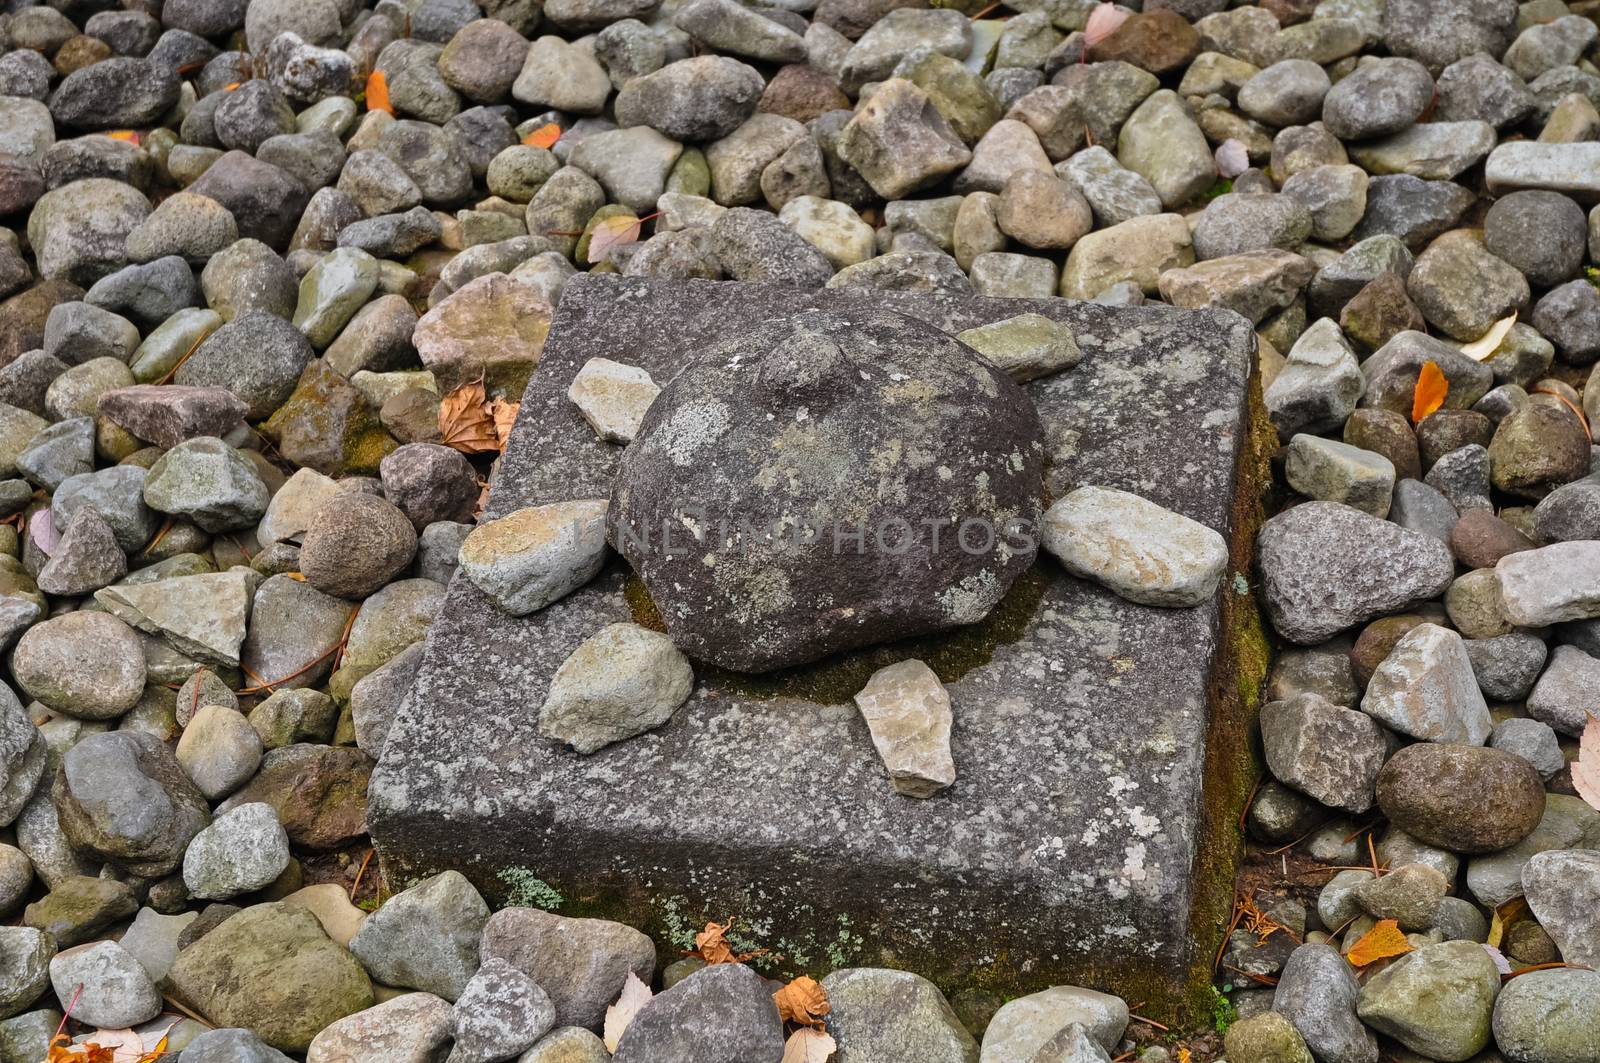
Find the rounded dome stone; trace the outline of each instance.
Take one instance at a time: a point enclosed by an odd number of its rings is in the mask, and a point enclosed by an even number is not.
[[[1034,559],[1043,492],[1043,433],[1036,411],[1022,389],[977,353],[931,325],[888,311],[844,314],[810,311],[757,326],[711,348],[665,386],[622,459],[608,513],[611,540],[646,584],[675,643],[693,657],[734,670],[760,672],[806,663],[834,652],[974,623],[984,618]]]

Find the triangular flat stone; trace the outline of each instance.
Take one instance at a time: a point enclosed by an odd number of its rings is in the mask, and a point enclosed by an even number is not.
[[[246,634],[251,602],[261,575],[248,570],[236,569],[230,571],[176,577],[145,584],[112,586],[96,593],[96,600],[115,615],[144,632],[162,636],[178,651],[197,660],[233,667],[238,665],[240,648]]]

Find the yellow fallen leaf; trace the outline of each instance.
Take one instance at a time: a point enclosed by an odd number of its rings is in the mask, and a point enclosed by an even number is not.
[[[1393,918],[1380,921],[1358,941],[1347,953],[1347,959],[1353,966],[1364,967],[1378,960],[1401,955],[1412,951],[1412,946]]]
[[[641,1009],[652,1000],[653,995],[649,987],[630,971],[626,982],[616,1003],[607,1007],[604,1021],[603,1042],[608,1052],[615,1053],[626,1028]]]
[[[1511,925],[1529,916],[1530,912],[1525,897],[1518,896],[1504,903],[1494,910],[1486,943],[1497,948],[1502,944],[1504,934]]]
[[[1460,352],[1477,361],[1482,361],[1494,353],[1516,322],[1517,315],[1515,311],[1512,314],[1496,322],[1477,340],[1462,346]]]
[[[630,215],[613,215],[598,222],[590,236],[587,258],[588,264],[595,264],[605,260],[609,251],[615,248],[636,242],[640,237],[641,219]]]

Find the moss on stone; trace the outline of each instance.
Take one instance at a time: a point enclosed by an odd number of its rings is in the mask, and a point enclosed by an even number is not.
[[[947,631],[834,655],[810,664],[757,675],[736,672],[696,661],[697,681],[756,700],[795,698],[819,704],[848,704],[876,670],[910,658],[922,659],[947,685],[990,661],[998,647],[1020,640],[1043,598],[1049,580],[1037,563],[1018,579],[984,621]],[[623,591],[635,623],[659,632],[666,630],[657,607],[639,577],[630,574]]]

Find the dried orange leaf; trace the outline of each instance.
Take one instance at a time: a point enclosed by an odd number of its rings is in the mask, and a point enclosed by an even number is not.
[[[1347,953],[1347,959],[1353,966],[1364,967],[1378,960],[1401,955],[1412,951],[1412,946],[1393,918],[1380,921],[1358,941]]]
[[[482,379],[465,384],[441,398],[439,418],[441,440],[443,444],[468,454],[493,452],[500,450],[500,442],[486,399]]]
[[[136,146],[140,144],[140,136],[135,130],[116,130],[104,134],[112,139],[128,142]]]
[[[1518,315],[1514,313],[1496,322],[1477,340],[1462,346],[1460,352],[1480,362],[1493,354],[1515,323]]]
[[[653,993],[631,970],[616,1004],[608,1006],[604,1019],[603,1042],[608,1052],[615,1053],[623,1033],[636,1015],[652,998]]]
[[[604,261],[611,250],[637,241],[640,235],[641,219],[628,215],[613,215],[598,222],[591,234],[587,257],[588,264],[595,264]]]
[[[1448,396],[1449,384],[1440,367],[1434,362],[1430,360],[1424,362],[1419,373],[1414,393],[1412,416],[1413,423],[1419,423],[1440,408]]]
[[[238,89],[243,84],[240,82],[231,82],[224,86],[223,91],[226,92],[232,92]]]
[[[687,954],[697,955],[709,965],[729,963],[740,963],[770,951],[764,948],[744,953],[734,953],[725,936],[727,932],[734,925],[731,919],[726,925],[708,921],[704,930],[695,936],[695,949]]]
[[[1524,897],[1518,896],[1504,903],[1494,910],[1486,944],[1497,948],[1501,945],[1505,931],[1513,924],[1530,916],[1530,911]]]
[[[823,1027],[823,1017],[827,1015],[831,1008],[826,992],[820,984],[810,977],[799,976],[772,995],[782,1020],[805,1026]]]
[[[823,1030],[810,1027],[803,1027],[794,1033],[787,1039],[780,1063],[825,1063],[838,1047],[835,1040]]]
[[[488,404],[488,413],[498,440],[498,449],[503,451],[510,437],[510,433],[520,408],[520,403],[507,402],[499,397]]]
[[[1600,717],[1591,714],[1580,739],[1578,759],[1571,766],[1572,780],[1576,793],[1593,808],[1600,810]]]
[[[547,123],[530,132],[521,142],[525,145],[548,149],[554,146],[560,138],[563,131],[557,123]]]
[[[383,111],[393,114],[393,109],[390,102],[386,76],[382,70],[375,70],[368,76],[365,92],[365,100],[368,111]]]

